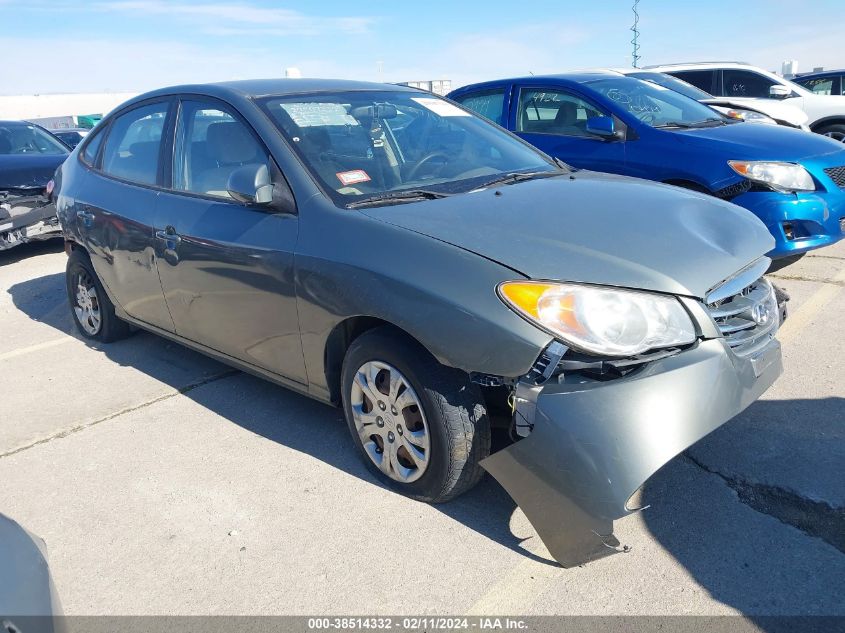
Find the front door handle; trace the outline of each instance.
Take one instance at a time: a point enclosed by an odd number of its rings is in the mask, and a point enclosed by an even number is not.
[[[181,242],[181,237],[175,232],[175,228],[171,226],[167,226],[164,230],[157,230],[155,233],[156,238],[160,239],[168,243],[168,247],[173,248]]]

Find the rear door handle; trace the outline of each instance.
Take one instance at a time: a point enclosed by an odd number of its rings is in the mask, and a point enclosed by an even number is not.
[[[83,226],[86,228],[90,228],[94,225],[95,215],[88,206],[84,206],[79,210],[77,210],[76,214],[77,218],[81,221]]]

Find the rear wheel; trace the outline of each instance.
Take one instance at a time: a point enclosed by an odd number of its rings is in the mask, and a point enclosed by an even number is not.
[[[82,250],[74,249],[69,256],[66,269],[66,278],[68,297],[74,322],[81,335],[88,339],[106,343],[126,337],[130,332],[130,326],[115,315],[114,306],[106,294],[95,272],[88,256]]]
[[[415,342],[388,328],[379,328],[365,333],[354,341],[347,352],[342,373],[343,406],[350,431],[367,467],[395,490],[414,498],[429,502],[447,501],[470,489],[480,480],[484,472],[479,462],[490,453],[490,425],[480,392],[465,373],[443,366]]]
[[[834,124],[817,129],[817,133],[824,135],[840,142],[845,142],[845,124]]]

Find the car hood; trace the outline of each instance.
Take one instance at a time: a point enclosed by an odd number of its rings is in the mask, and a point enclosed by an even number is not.
[[[784,121],[792,125],[799,126],[806,124],[809,118],[807,114],[795,106],[772,100],[737,100],[726,97],[713,97],[715,98],[702,100],[702,102],[711,105],[718,105],[756,111],[777,120]]]
[[[53,176],[56,170],[64,161],[68,155],[16,154],[0,154],[0,189],[16,189],[43,188]]]
[[[706,128],[657,130],[659,132],[671,134],[678,142],[694,146],[698,150],[718,153],[720,160],[766,160],[795,162],[839,152],[845,156],[845,145],[824,136],[781,126],[769,126],[750,123],[735,123]]]
[[[762,222],[743,208],[705,195],[657,183],[618,176],[581,171],[573,175],[529,181],[435,200],[363,210],[367,216],[446,242],[499,263],[529,278],[580,282],[657,291],[703,298],[709,290],[773,248],[775,242]]]

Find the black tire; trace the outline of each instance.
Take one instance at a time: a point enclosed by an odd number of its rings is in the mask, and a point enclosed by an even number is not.
[[[833,124],[818,128],[815,131],[816,133],[828,136],[840,142],[845,142],[845,124]]]
[[[470,382],[466,373],[442,365],[415,341],[388,327],[380,327],[364,333],[351,344],[344,359],[341,382],[344,413],[354,442],[366,466],[392,489],[417,500],[433,503],[448,501],[471,489],[484,476],[484,470],[478,463],[490,454],[490,425],[483,399],[477,386]],[[428,425],[431,445],[428,465],[418,480],[407,483],[396,481],[384,474],[368,456],[357,431],[350,401],[353,381],[359,368],[369,361],[379,361],[389,364],[403,374],[419,398]]]
[[[103,343],[109,343],[127,337],[131,331],[130,326],[116,316],[114,306],[105,291],[95,271],[87,254],[82,250],[77,248],[72,251],[68,259],[66,270],[66,284],[72,317],[77,329],[81,335],[87,339]],[[96,289],[96,296],[92,301],[99,314],[99,326],[95,332],[91,332],[91,323],[86,327],[80,320],[75,308],[80,307],[77,295],[78,284],[82,278]]]

